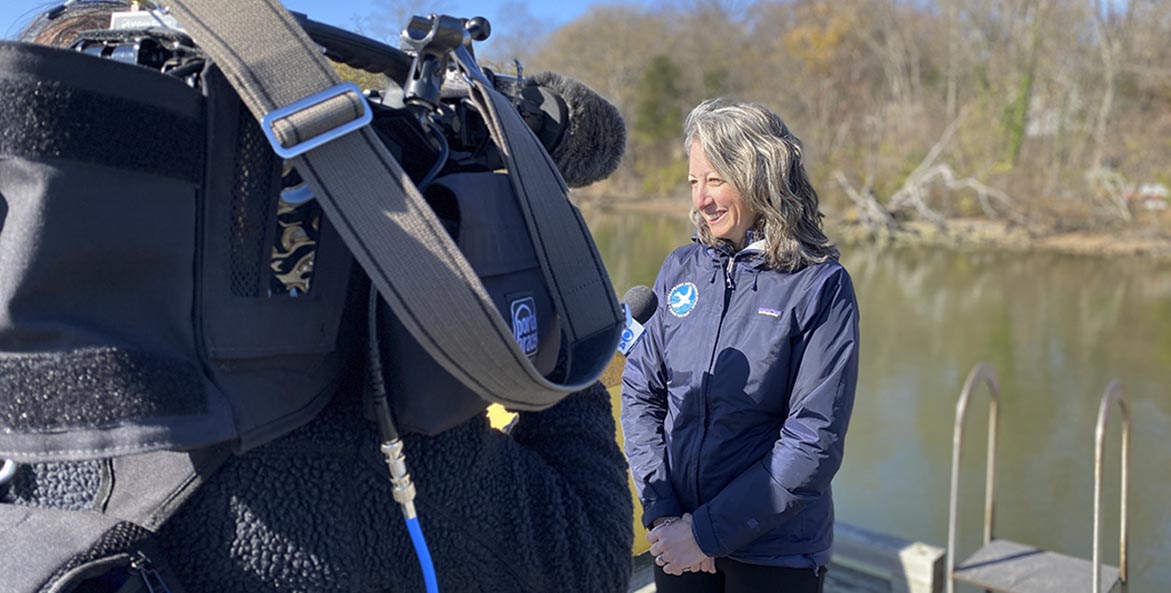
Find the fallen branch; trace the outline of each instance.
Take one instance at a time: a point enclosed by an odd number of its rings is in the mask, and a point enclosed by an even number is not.
[[[1001,190],[987,185],[972,177],[957,179],[953,170],[946,163],[931,168],[921,176],[920,183],[925,186],[938,177],[948,191],[967,189],[974,191],[985,215],[988,219],[1006,218],[1017,224],[1023,224],[1024,220],[1015,209],[1013,199]],[[991,206],[990,198],[998,202],[1003,210],[1003,215]]]
[[[838,183],[858,208],[860,222],[871,235],[888,236],[899,230],[899,226],[897,222],[881,203],[874,197],[868,185],[860,190],[853,187],[842,171],[836,169],[833,174]]]
[[[940,137],[917,167],[909,175],[901,188],[890,196],[887,202],[887,212],[896,212],[909,206],[914,208],[919,214],[923,218],[934,223],[941,228],[947,228],[947,219],[927,206],[924,188],[927,182],[926,177],[933,174],[935,162],[943,151],[958,128],[959,117],[951,122]]]

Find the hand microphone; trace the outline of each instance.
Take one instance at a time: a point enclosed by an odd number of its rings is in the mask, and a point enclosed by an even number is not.
[[[628,290],[621,299],[623,303],[628,305],[633,319],[641,324],[645,324],[654,314],[658,305],[657,297],[652,289],[644,285],[637,285]]]
[[[625,356],[634,346],[645,331],[643,324],[650,319],[657,307],[657,297],[651,289],[643,285],[633,287],[626,292],[622,299],[622,303],[626,316],[626,325],[622,333],[617,351]]]
[[[658,305],[656,296],[651,289],[643,285],[633,287],[626,292],[622,298],[622,306],[626,314],[627,321],[620,340],[616,355],[599,379],[607,389],[618,388],[621,384],[622,376],[626,360],[626,355],[640,339],[645,330],[643,326],[653,315]]]

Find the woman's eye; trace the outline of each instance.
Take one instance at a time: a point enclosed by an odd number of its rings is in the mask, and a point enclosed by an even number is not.
[[[715,178],[713,178],[709,180],[709,184],[716,186],[721,185],[725,182],[721,179]]]

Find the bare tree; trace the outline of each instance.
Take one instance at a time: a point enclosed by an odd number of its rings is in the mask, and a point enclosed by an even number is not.
[[[1094,129],[1094,149],[1091,161],[1091,171],[1096,172],[1101,169],[1108,124],[1115,102],[1115,86],[1124,46],[1134,8],[1134,2],[1124,2],[1124,14],[1119,14],[1117,4],[1113,2],[1098,0],[1092,0],[1091,14],[1103,67],[1102,75],[1104,86]]]

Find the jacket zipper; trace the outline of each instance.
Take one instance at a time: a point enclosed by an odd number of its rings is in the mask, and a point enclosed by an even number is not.
[[[724,321],[728,311],[734,285],[732,276],[735,265],[735,255],[729,258],[729,264],[725,269],[725,289],[721,311],[707,369],[706,376],[701,393],[701,410],[702,430],[695,455],[695,497],[696,505],[700,504],[701,495],[700,462],[704,443],[709,428],[710,386],[717,350],[718,352]]]

